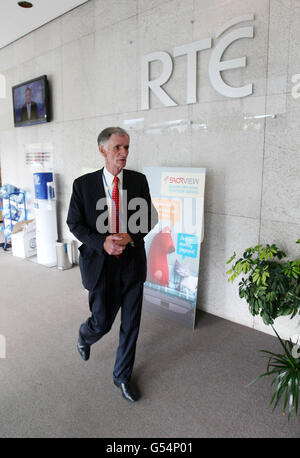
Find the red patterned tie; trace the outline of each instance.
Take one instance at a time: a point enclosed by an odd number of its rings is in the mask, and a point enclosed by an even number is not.
[[[114,185],[112,193],[112,198],[114,203],[112,206],[112,216],[111,214],[112,229],[115,233],[119,233],[119,190],[118,185],[119,177],[115,176],[113,181]],[[116,258],[119,258],[119,255],[116,255]]]

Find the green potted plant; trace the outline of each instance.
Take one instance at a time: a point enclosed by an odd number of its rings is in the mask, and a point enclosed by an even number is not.
[[[264,376],[271,375],[275,376],[272,382],[275,388],[270,404],[273,405],[273,410],[277,407],[279,400],[284,396],[283,412],[288,411],[288,420],[290,418],[293,407],[298,417],[298,404],[300,384],[300,356],[298,352],[299,346],[295,346],[291,340],[284,342],[273,327],[274,320],[278,317],[288,315],[292,318],[300,311],[300,259],[292,260],[286,260],[286,253],[282,251],[274,244],[268,244],[247,248],[240,259],[236,259],[236,252],[227,262],[232,267],[226,272],[229,277],[228,281],[233,282],[238,277],[242,276],[239,285],[239,296],[247,301],[250,313],[254,316],[260,315],[266,325],[271,325],[284,350],[284,354],[276,354],[265,350],[261,350],[269,355],[269,359],[266,372],[255,379],[252,383]],[[300,239],[296,242],[300,243]]]
[[[266,373],[262,374],[252,381],[249,385],[255,382],[259,379],[265,376],[273,375],[274,377],[271,385],[274,385],[274,391],[270,403],[273,407],[273,411],[277,406],[281,398],[284,399],[283,408],[284,415],[288,410],[288,419],[289,421],[294,407],[295,411],[295,415],[298,416],[298,409],[300,385],[300,352],[299,354],[300,345],[295,345],[291,340],[284,342],[276,331],[272,325],[272,327],[283,348],[284,352],[283,354],[278,354],[265,350],[260,350],[270,356],[269,357]]]

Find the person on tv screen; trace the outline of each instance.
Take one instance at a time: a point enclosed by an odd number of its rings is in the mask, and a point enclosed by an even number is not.
[[[25,93],[25,103],[22,107],[21,112],[21,121],[28,121],[39,118],[38,112],[38,108],[36,102],[32,101],[31,98],[32,92],[30,87],[27,87]]]

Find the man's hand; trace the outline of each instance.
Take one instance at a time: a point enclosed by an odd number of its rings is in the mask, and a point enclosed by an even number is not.
[[[121,240],[118,240],[117,243],[122,246],[124,245],[125,247],[128,243],[132,242],[132,240],[131,236],[127,233],[117,233],[119,234],[114,234],[118,236],[118,238],[121,238]]]
[[[132,241],[132,239],[129,234],[125,233],[119,233],[107,236],[103,245],[104,250],[110,255],[118,255],[122,254],[122,253],[126,247],[127,244]]]
[[[116,234],[112,234],[114,235],[107,236],[103,245],[104,250],[110,255],[121,255],[124,250],[126,246],[127,245],[120,245],[121,240],[122,242],[122,237],[121,237]]]

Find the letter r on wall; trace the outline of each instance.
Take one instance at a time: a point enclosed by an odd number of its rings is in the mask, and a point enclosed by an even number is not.
[[[154,93],[165,106],[178,106],[161,87],[164,84],[168,81],[172,74],[173,68],[173,64],[171,56],[166,52],[161,51],[148,54],[142,57],[141,68],[141,110],[149,110],[149,104],[150,88]],[[161,61],[163,65],[163,70],[159,77],[155,79],[150,81],[150,61]]]

